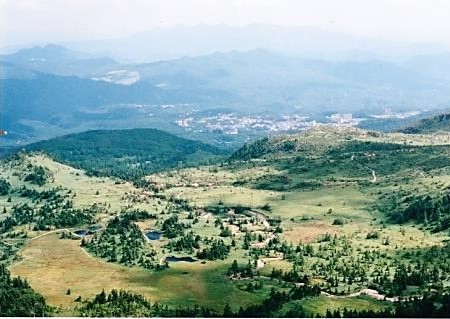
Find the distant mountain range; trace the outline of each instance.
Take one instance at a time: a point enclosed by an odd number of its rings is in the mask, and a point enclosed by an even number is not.
[[[241,26],[217,25],[200,24],[192,26],[176,26],[168,28],[157,28],[119,38],[73,43],[62,43],[68,48],[93,54],[110,56],[121,61],[134,62],[145,62],[174,59],[186,56],[191,57],[211,54],[216,52],[241,51],[249,51],[257,49],[263,49],[293,56],[310,59],[343,60],[397,59],[411,56],[433,54],[448,50],[448,48],[428,43],[424,44],[414,44],[402,43],[326,30],[317,27],[297,26],[280,26],[261,24],[253,24]]]
[[[450,107],[450,80],[447,73],[449,56],[443,54],[428,67],[423,56],[410,59],[399,64],[378,60],[356,61],[331,61],[290,57],[262,49],[245,52],[235,51],[149,63],[131,64],[121,64],[108,57],[96,57],[54,45],[21,50],[13,54],[0,56],[1,112],[0,125],[11,133],[6,140],[13,143],[17,141],[28,142],[71,132],[100,128],[116,128],[153,127],[183,134],[183,130],[174,124],[176,119],[194,112],[224,108],[250,114],[268,112],[277,115],[295,113],[315,117],[333,113],[349,113],[365,114],[376,113],[388,108],[394,111],[408,111],[418,109],[444,109]]]
[[[58,75],[74,75],[87,77],[97,73],[107,72],[109,69],[117,67],[119,63],[108,57],[93,57],[88,54],[69,50],[62,46],[51,44],[43,46],[36,46],[31,48],[23,49],[13,54],[0,56],[0,61],[26,69],[30,69],[36,71]],[[6,77],[14,77],[14,73],[9,73]]]

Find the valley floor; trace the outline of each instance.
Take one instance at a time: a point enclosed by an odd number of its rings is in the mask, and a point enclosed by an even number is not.
[[[34,217],[1,233],[2,247],[13,247],[9,254],[11,274],[27,279],[33,289],[42,294],[50,305],[58,307],[61,314],[77,314],[76,308],[103,290],[124,289],[143,295],[153,302],[175,307],[201,305],[220,312],[229,304],[234,311],[261,302],[271,295],[271,290],[284,291],[306,284],[302,278],[306,275],[309,284],[319,285],[322,295],[286,302],[276,315],[301,307],[306,313],[324,315],[326,311],[339,309],[372,310],[390,309],[395,301],[404,296],[421,296],[428,290],[447,291],[450,285],[450,270],[444,266],[450,255],[448,245],[450,238],[448,231],[431,231],[425,226],[408,221],[401,224],[391,222],[380,208],[387,194],[402,191],[418,192],[448,188],[450,184],[448,166],[429,170],[417,169],[390,173],[373,159],[369,163],[372,171],[353,165],[355,156],[361,161],[369,157],[357,152],[342,158],[337,166],[334,158],[328,160],[331,173],[320,179],[321,185],[317,187],[278,188],[275,184],[261,187],[261,180],[277,181],[279,177],[307,181],[310,167],[297,174],[293,169],[294,162],[283,166],[269,159],[239,162],[240,164],[214,165],[168,171],[147,176],[145,189],[111,178],[87,176],[83,171],[56,162],[44,155],[25,155],[1,164],[0,177],[11,185],[11,194],[0,196],[0,207],[5,207],[0,222],[7,220],[19,205],[27,204],[34,212]],[[46,229],[36,229],[40,222],[37,212],[54,206],[42,193],[56,188],[55,192],[73,203],[73,207],[93,214],[88,221],[62,227],[53,224]],[[48,181],[42,186],[25,181],[31,170],[41,165],[48,174]],[[112,232],[113,222],[126,221],[140,211],[151,213],[131,220],[129,232],[122,235]],[[74,235],[74,231],[95,225],[101,228],[82,237]],[[128,251],[130,243],[135,243],[138,256],[125,260]],[[193,258],[194,262],[167,262],[169,256]],[[146,234],[151,230],[162,231],[161,239],[147,239]],[[140,230],[136,238],[132,238],[134,228]],[[421,271],[427,277],[414,279]],[[350,169],[337,171],[334,167]],[[403,289],[395,288],[401,282]],[[292,161],[289,156],[282,161]],[[176,231],[172,237],[168,231]]]

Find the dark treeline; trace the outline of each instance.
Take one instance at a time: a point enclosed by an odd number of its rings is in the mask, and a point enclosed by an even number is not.
[[[143,316],[154,317],[266,317],[271,314],[279,316],[275,313],[281,309],[284,303],[295,300],[300,300],[304,298],[318,296],[321,290],[316,286],[306,286],[293,287],[289,291],[278,292],[272,289],[269,296],[259,304],[248,306],[247,308],[241,307],[238,311],[234,312],[228,304],[224,307],[223,313],[197,305],[190,307],[170,307],[161,305],[157,303],[152,303],[143,296],[135,294],[130,292],[113,290],[108,294],[103,291],[91,300],[83,302],[82,306],[78,310],[80,316],[105,317]],[[303,311],[296,314],[301,314],[306,315]]]
[[[124,218],[125,218],[131,221],[140,221],[148,219],[157,219],[157,218],[156,214],[149,213],[148,211],[144,210],[135,209],[129,211],[121,212],[121,217]]]
[[[13,206],[10,211],[10,216],[0,221],[0,232],[6,232],[12,230],[14,226],[34,223],[33,230],[48,230],[55,226],[57,228],[72,227],[83,224],[89,224],[94,222],[94,216],[98,211],[99,207],[95,204],[88,208],[78,209],[73,207],[73,202],[69,200],[60,202],[54,204],[47,202],[39,208],[34,208],[28,205],[27,203]]]
[[[29,198],[34,202],[41,203],[39,202],[46,201],[52,201],[56,202],[61,201],[68,197],[61,194],[62,188],[57,187],[47,190],[41,190],[41,191],[29,188],[28,188],[24,185],[23,187],[18,189],[18,191],[21,197],[25,197]]]
[[[212,317],[217,315],[214,311],[197,305],[191,308],[173,308],[157,303],[152,303],[147,299],[144,296],[122,290],[112,290],[109,294],[103,291],[95,296],[92,300],[83,301],[83,303],[78,309],[78,315],[85,317],[166,317]]]
[[[385,213],[393,222],[402,223],[411,221],[424,224],[430,227],[431,230],[436,231],[442,231],[450,228],[450,193],[447,191],[436,193],[423,195],[405,194],[401,193],[397,194],[393,194],[385,199],[379,209]]]
[[[0,178],[0,196],[8,195],[9,192],[11,188],[11,186],[9,182],[2,178]]]
[[[246,308],[241,307],[236,313],[230,311],[225,307],[223,315],[225,317],[245,317],[249,318],[258,317],[267,317],[273,314],[281,309],[285,303],[294,300],[299,300],[305,297],[310,296],[308,297],[316,296],[320,294],[320,288],[313,286],[301,286],[292,288],[290,292],[278,292],[272,289],[268,298],[264,299],[261,304],[252,305]],[[303,309],[299,308],[296,317],[302,317],[306,315],[303,311]]]
[[[43,297],[32,290],[27,282],[17,277],[11,277],[9,272],[3,264],[0,264],[0,317],[9,317],[13,316],[16,317],[25,316],[29,317],[34,316],[42,317],[51,315],[52,309],[46,305],[45,299]]]
[[[333,311],[327,310],[325,317],[330,318],[448,318],[450,315],[450,294],[448,293],[443,294],[437,293],[430,293],[425,295],[422,297],[413,297],[395,302],[393,309],[387,309],[379,311],[369,310],[364,310],[358,311],[345,308],[341,310],[335,310]]]
[[[222,312],[196,305],[189,307],[171,307],[151,302],[144,297],[130,292],[113,290],[108,294],[103,291],[90,300],[84,301],[78,310],[80,316],[101,317],[122,317],[126,316],[167,317],[245,317],[251,318],[266,317],[280,317],[293,318],[312,317],[343,318],[447,318],[450,313],[450,294],[428,294],[420,298],[411,298],[395,302],[393,306],[380,311],[368,310],[355,310],[346,308],[326,311],[325,315],[307,312],[299,305],[291,307],[287,311],[283,311],[283,307],[286,303],[307,298],[314,298],[320,294],[320,287],[305,285],[304,286],[294,287],[287,291],[276,291],[272,289],[268,297],[259,304],[242,307],[235,312],[230,305],[226,304]]]
[[[401,150],[417,148],[417,146],[400,144],[398,143],[391,143],[368,141],[349,141],[341,147],[329,151],[329,154],[339,154],[343,152],[345,153],[354,152],[382,151],[399,151]],[[376,135],[380,133],[374,132],[369,132],[369,134]]]

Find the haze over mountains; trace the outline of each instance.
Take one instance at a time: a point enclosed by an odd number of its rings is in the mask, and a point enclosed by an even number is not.
[[[159,28],[134,34],[124,37],[97,41],[73,42],[62,43],[72,49],[90,53],[111,56],[116,59],[131,62],[146,62],[171,59],[187,56],[207,55],[216,52],[226,52],[234,50],[243,51],[248,51],[261,48],[284,54],[311,59],[316,58],[331,60],[357,59],[362,60],[380,58],[393,60],[416,55],[438,53],[450,49],[444,45],[427,43],[423,44],[401,43],[392,41],[325,30],[317,27],[295,26],[285,26],[261,24],[252,24],[241,26],[199,24],[192,26],[175,26],[168,28]]]
[[[2,108],[1,125],[10,132],[6,144],[25,143],[63,134],[93,129],[152,127],[217,144],[240,143],[254,134],[264,135],[271,131],[253,132],[245,137],[227,136],[218,132],[215,125],[194,128],[186,123],[194,116],[201,124],[206,115],[220,118],[222,114],[237,114],[241,118],[249,114],[271,120],[284,116],[305,116],[313,120],[324,121],[325,117],[334,113],[351,113],[360,117],[381,113],[386,109],[395,112],[437,112],[450,108],[450,54],[439,47],[429,47],[425,53],[418,44],[414,47],[324,31],[313,28],[294,28],[250,25],[246,27],[204,26],[164,29],[139,34],[126,38],[68,45],[75,50],[52,44],[23,49],[11,54],[0,56],[1,100]],[[140,63],[126,63],[117,61],[151,61],[165,57],[163,61]],[[99,52],[113,53],[112,58]]]

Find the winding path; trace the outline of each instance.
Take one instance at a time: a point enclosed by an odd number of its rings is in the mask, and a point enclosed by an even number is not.
[[[328,297],[337,298],[357,297],[358,296],[365,295],[373,298],[379,300],[384,300],[392,302],[398,301],[400,297],[387,297],[384,295],[379,293],[377,290],[365,288],[359,291],[350,294],[344,295],[335,295],[325,292],[322,291],[321,294]]]
[[[351,156],[351,161],[355,161],[355,162],[370,170],[371,170],[371,172],[373,179],[371,181],[372,183],[376,183],[377,179],[376,173],[375,170],[374,170],[366,165],[356,160],[355,160],[355,156],[353,153]]]
[[[375,170],[372,170],[372,177],[373,175],[372,183],[376,183],[377,179],[376,173]]]

